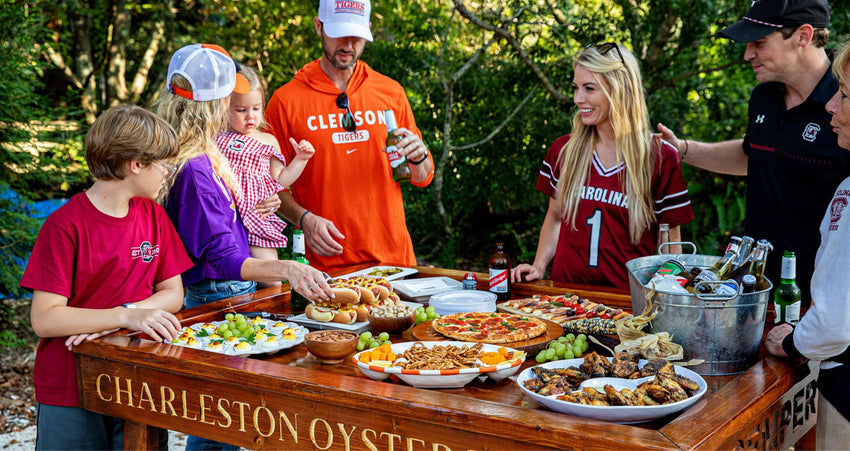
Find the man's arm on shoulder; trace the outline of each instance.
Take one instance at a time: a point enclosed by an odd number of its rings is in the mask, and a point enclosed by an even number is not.
[[[713,143],[704,143],[696,141],[687,140],[679,150],[683,162],[695,167],[719,173],[740,176],[747,175],[748,156],[743,149],[743,139]]]

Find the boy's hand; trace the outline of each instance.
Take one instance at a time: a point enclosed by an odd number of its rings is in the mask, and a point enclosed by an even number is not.
[[[108,335],[120,329],[118,328],[108,330],[94,333],[86,334],[79,334],[68,337],[64,343],[68,350],[71,351],[73,346],[79,345],[81,343],[86,340],[92,340],[98,338],[102,336]]]
[[[289,140],[293,148],[296,152],[296,158],[303,160],[309,160],[315,153],[315,149],[309,141],[305,140],[301,140],[300,142],[296,142],[291,136]]]
[[[174,315],[166,311],[158,309],[148,309],[138,308],[136,309],[127,309],[127,317],[126,328],[143,332],[149,336],[156,342],[170,341],[180,335],[181,325]]]

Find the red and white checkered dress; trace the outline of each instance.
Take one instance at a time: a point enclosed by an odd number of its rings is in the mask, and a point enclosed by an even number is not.
[[[284,156],[274,150],[274,146],[266,144],[242,134],[227,130],[215,137],[219,148],[229,161],[233,172],[240,184],[242,192],[236,199],[237,207],[248,233],[249,244],[253,246],[274,248],[287,246],[287,239],[283,232],[287,224],[278,215],[271,215],[263,219],[255,210],[258,203],[269,198],[286,188],[272,178],[270,171],[270,158],[274,156],[286,164]]]

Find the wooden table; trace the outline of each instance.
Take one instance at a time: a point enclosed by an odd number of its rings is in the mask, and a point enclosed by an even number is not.
[[[522,393],[513,380],[474,382],[460,389],[418,389],[399,383],[373,381],[360,374],[353,364],[323,365],[301,345],[272,355],[249,358],[235,357],[150,341],[124,331],[75,347],[82,408],[125,418],[125,449],[144,449],[156,444],[156,426],[256,449],[330,449],[427,450],[440,451],[478,449],[778,449],[796,445],[796,449],[813,449],[816,393],[813,375],[806,362],[764,356],[743,374],[705,377],[710,388],[704,397],[684,412],[648,423],[633,425],[619,425],[560,414],[540,407]],[[184,325],[221,319],[224,310],[288,312],[289,288],[285,285],[183,311],[179,316]],[[631,298],[626,291],[540,281],[513,285],[513,295],[525,297],[536,293],[563,294],[566,290],[608,305],[631,309]],[[420,267],[417,277],[443,275],[460,279],[466,272]],[[486,274],[479,274],[479,288],[486,289]],[[535,364],[532,357],[522,368]]]

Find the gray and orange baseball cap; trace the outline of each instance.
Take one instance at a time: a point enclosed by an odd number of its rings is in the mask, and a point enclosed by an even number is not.
[[[228,96],[232,93],[246,94],[250,91],[249,82],[242,74],[238,73],[239,68],[238,64],[222,47],[212,44],[191,44],[178,49],[173,55],[169,64],[167,78],[168,90],[174,94],[194,101],[208,101],[220,99]],[[182,89],[172,84],[172,77],[176,74],[183,76],[191,86],[191,90]]]

